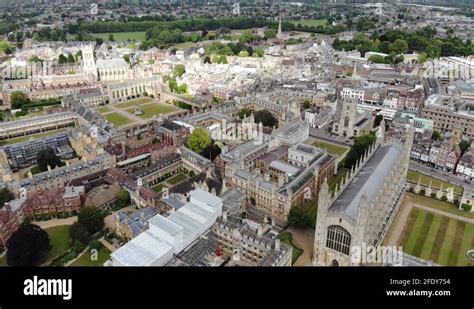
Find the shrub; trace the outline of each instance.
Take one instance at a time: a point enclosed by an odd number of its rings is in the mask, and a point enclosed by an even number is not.
[[[433,198],[436,198],[436,193],[431,193],[431,197]]]
[[[425,195],[426,193],[427,192],[423,189],[421,190],[420,190],[419,194],[421,195]]]
[[[407,190],[411,193],[414,193],[414,191],[413,187],[411,187]]]
[[[460,205],[460,201],[457,199],[455,199],[454,202],[455,205],[458,206]]]
[[[473,206],[465,203],[464,202],[461,206],[464,211],[469,212],[471,211],[472,207]]]
[[[446,196],[442,196],[441,199],[441,201],[447,202],[447,197]]]

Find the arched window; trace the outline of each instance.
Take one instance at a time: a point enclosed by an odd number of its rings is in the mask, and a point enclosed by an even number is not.
[[[351,236],[349,232],[343,228],[339,226],[334,225],[328,227],[328,233],[326,247],[327,247],[336,251],[344,254],[349,255],[351,239]]]
[[[344,127],[348,127],[349,123],[349,118],[347,115],[344,120]]]

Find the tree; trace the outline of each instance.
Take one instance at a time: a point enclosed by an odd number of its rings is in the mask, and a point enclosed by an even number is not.
[[[459,144],[459,146],[461,150],[461,154],[464,154],[470,147],[470,142],[465,140],[462,140]]]
[[[200,154],[204,157],[212,161],[221,153],[221,149],[217,144],[213,144],[206,147],[202,150]]]
[[[124,207],[128,205],[130,202],[130,197],[129,192],[124,189],[123,189],[118,192],[117,197],[118,203],[120,207]]]
[[[351,147],[344,161],[344,165],[347,169],[351,169],[357,162],[365,153],[371,145],[373,145],[376,139],[376,137],[373,133],[369,133],[358,137],[354,140],[354,144]]]
[[[239,112],[239,114],[238,114],[240,119],[243,119],[251,115],[252,111],[250,109],[246,108],[242,108]]]
[[[104,225],[104,215],[103,211],[97,208],[93,207],[85,207],[80,210],[78,216],[78,220],[77,222],[81,225],[92,235],[98,232],[103,229]]]
[[[435,141],[437,141],[441,140],[442,136],[441,135],[438,131],[433,131],[431,139]]]
[[[50,147],[48,147],[38,152],[36,157],[36,161],[40,171],[44,171],[48,170],[48,165],[53,169],[57,167],[58,166],[62,166],[62,163],[59,157],[55,154],[54,150]]]
[[[60,54],[58,58],[58,63],[61,64],[67,63],[68,59],[67,58],[64,54]]]
[[[128,54],[127,54],[123,56],[123,58],[130,66],[131,63],[130,58]]]
[[[379,114],[375,117],[374,124],[374,128],[379,126],[381,122],[384,118],[383,115]]]
[[[275,29],[271,28],[270,28],[265,31],[264,35],[266,39],[270,39],[276,37],[277,31]]]
[[[111,32],[108,37],[108,41],[112,41],[111,42],[115,41],[114,36]]]
[[[29,64],[30,63],[42,63],[43,61],[44,60],[40,58],[36,55],[34,55],[32,56],[28,59]]]
[[[31,102],[30,100],[24,92],[20,91],[13,91],[10,96],[10,102],[13,109],[18,109],[25,104],[27,104]]]
[[[0,209],[3,208],[4,204],[14,199],[14,195],[13,194],[8,188],[5,187],[0,190]]]
[[[303,229],[310,227],[311,227],[311,217],[307,214],[304,211],[301,207],[292,207],[288,215],[288,225],[294,227],[298,228]]]
[[[310,108],[311,104],[309,100],[305,100],[303,103],[304,109],[306,109]]]
[[[389,45],[390,51],[392,51],[396,53],[397,54],[403,54],[407,52],[408,50],[408,45],[406,41],[402,39],[396,39],[393,43]]]
[[[201,153],[202,150],[208,146],[212,144],[212,141],[208,134],[206,130],[202,128],[195,128],[188,138],[186,145],[187,147],[197,153]]]
[[[462,209],[466,212],[470,212],[472,208],[472,205],[465,203],[464,202],[461,206]]]
[[[38,226],[33,224],[22,224],[11,236],[7,241],[6,246],[8,250],[7,253],[7,263],[11,266],[37,266],[42,263],[51,249],[52,248],[48,234]]]
[[[71,63],[75,63],[75,59],[73,55],[72,54],[68,54],[67,58],[67,62],[73,64]]]
[[[278,121],[273,115],[270,111],[266,110],[259,110],[261,111],[254,112],[255,123],[257,123],[257,124],[261,122],[265,127],[272,127],[278,125]]]
[[[91,235],[89,232],[84,226],[77,222],[75,222],[70,226],[69,231],[70,238],[74,241],[79,241],[84,244],[88,244],[91,240]]]
[[[380,55],[374,55],[370,57],[369,58],[368,60],[374,63],[385,63],[386,61],[384,56]]]

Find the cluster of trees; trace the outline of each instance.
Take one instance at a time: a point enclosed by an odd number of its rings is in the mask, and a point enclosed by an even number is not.
[[[303,208],[299,207],[292,207],[288,215],[288,225],[293,227],[303,229],[312,227],[312,221],[310,215],[305,212]]]
[[[389,30],[382,34],[377,31],[374,32],[370,38],[360,33],[355,35],[353,39],[348,41],[336,39],[334,40],[333,47],[338,50],[358,50],[363,56],[367,51],[380,52],[388,54],[400,54],[412,52],[422,52],[426,54],[425,57],[436,58],[443,56],[466,56],[474,54],[474,46],[470,40],[464,42],[458,37],[451,35],[445,38],[440,38],[436,37],[436,29],[429,26],[425,26],[419,30],[411,32],[399,30]]]
[[[14,50],[14,47],[10,42],[0,39],[0,52],[4,52],[6,54],[12,54]]]
[[[46,148],[42,150],[37,153],[36,160],[39,170],[43,172],[48,170],[47,169],[48,165],[53,169],[57,167],[58,166],[62,166],[63,164],[62,162],[51,147],[46,147]]]
[[[38,41],[67,41],[66,32],[62,29],[56,28],[44,27],[33,33],[33,40]]]
[[[24,92],[20,91],[13,91],[10,96],[10,102],[13,109],[18,109],[22,107],[24,105],[31,103],[31,101]]]
[[[185,18],[181,19],[161,18],[156,17],[151,20],[142,19],[136,20],[128,18],[131,21],[94,21],[82,23],[80,25],[72,26],[68,29],[70,33],[76,33],[82,31],[95,33],[114,32],[146,31],[151,34],[157,34],[165,30],[173,30],[177,29],[184,32],[217,30],[221,28],[236,29],[245,29],[265,26],[268,22],[264,19],[260,17],[254,17],[250,18],[244,17],[195,18]],[[151,35],[147,38],[153,38]]]
[[[207,55],[213,63],[227,63],[227,59],[226,56],[234,56],[232,55],[243,57],[253,56],[254,57],[264,57],[264,50],[261,48],[253,48],[249,45],[242,42],[225,44],[218,42],[214,42],[207,46],[205,51]]]
[[[75,57],[71,54],[68,54],[66,57],[64,54],[60,54],[58,60],[59,64],[71,63],[75,63],[76,61]]]
[[[7,250],[7,264],[11,266],[38,266],[43,262],[52,248],[48,234],[37,225],[27,223],[21,225],[18,230],[13,233],[6,243]]]
[[[365,135],[355,138],[354,143],[351,147],[349,152],[346,157],[344,161],[344,167],[350,170],[365,153],[369,148],[375,142],[376,138],[375,134],[371,132]]]
[[[104,222],[105,214],[103,210],[93,207],[85,207],[80,210],[78,217],[78,221],[71,225],[70,230],[70,237],[73,242],[78,241],[83,244],[87,244],[93,239],[93,235],[97,233],[103,229],[105,224]]]
[[[5,35],[19,28],[18,24],[12,22],[6,21],[1,21],[0,24],[0,35]]]
[[[0,209],[3,208],[4,204],[14,199],[14,195],[13,194],[8,188],[5,187],[0,190]]]
[[[311,26],[299,24],[295,24],[291,22],[287,22],[283,23],[282,21],[282,29],[285,31],[301,31],[320,34],[333,35],[342,32],[346,31],[347,29],[346,25],[342,24],[336,24],[334,27],[330,24],[325,26],[321,25],[316,25],[318,26],[311,25]]]
[[[469,150],[471,143],[471,142],[466,140],[462,140],[459,144],[459,146],[461,150],[461,154],[463,154],[467,151]]]
[[[245,118],[249,116],[253,113],[254,117],[254,120],[257,124],[261,122],[263,126],[268,127],[273,127],[278,125],[278,121],[271,112],[267,110],[253,111],[250,109],[246,108],[242,108],[239,112],[239,118],[241,119]]]

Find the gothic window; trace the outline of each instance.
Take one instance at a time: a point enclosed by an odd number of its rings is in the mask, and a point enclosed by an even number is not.
[[[343,228],[339,226],[334,225],[328,227],[328,233],[326,247],[327,247],[336,251],[344,254],[349,255],[350,248],[351,236],[348,231]]]
[[[348,127],[349,123],[349,118],[347,115],[344,120],[344,127]]]

